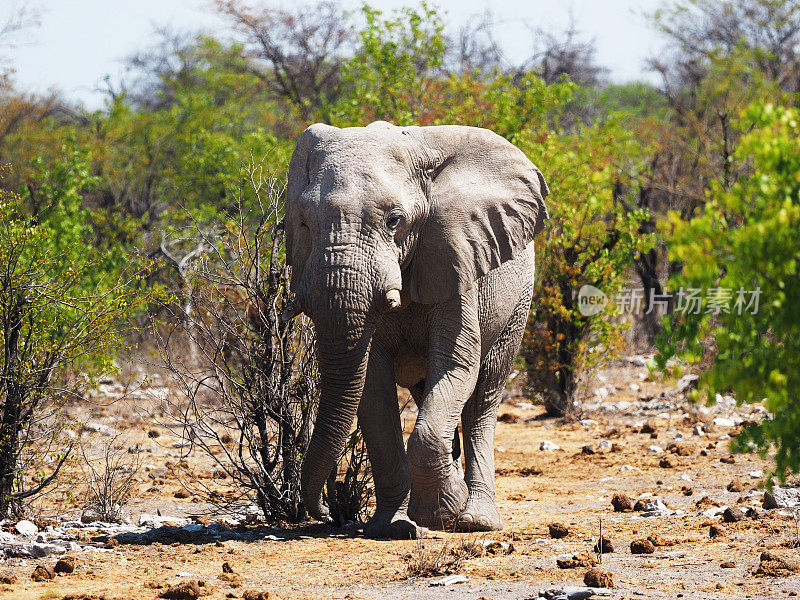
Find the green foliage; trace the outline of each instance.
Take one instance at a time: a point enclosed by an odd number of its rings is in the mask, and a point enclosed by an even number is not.
[[[620,292],[627,280],[627,273],[636,251],[646,251],[652,244],[651,237],[639,234],[640,223],[648,216],[642,211],[629,209],[625,198],[636,190],[627,173],[634,173],[643,150],[628,132],[615,123],[610,122],[603,125],[584,128],[574,135],[551,135],[538,147],[536,160],[544,166],[553,195],[548,204],[551,222],[537,242],[537,282],[522,351],[530,377],[544,393],[548,411],[555,414],[570,412],[579,374],[612,360],[622,343],[623,323],[614,317],[615,305],[611,301],[600,314],[586,316],[579,311],[577,293],[584,284],[593,285],[612,298]]]
[[[407,7],[397,10],[392,17],[384,17],[382,13],[366,4],[361,7],[366,23],[360,34],[360,46],[353,57],[346,62],[342,71],[343,84],[349,91],[333,110],[334,124],[342,126],[351,125],[364,125],[376,119],[390,120],[397,125],[418,124],[425,111],[425,100],[430,85],[434,84],[433,77],[443,64],[445,47],[444,22],[434,7],[423,1],[417,9]]]
[[[756,128],[743,137],[736,152],[738,161],[752,161],[752,172],[737,179],[729,188],[719,181],[711,182],[704,211],[687,222],[671,213],[670,259],[682,262],[684,270],[670,281],[673,290],[693,288],[706,291],[706,300],[698,314],[676,311],[659,340],[661,366],[674,354],[696,361],[707,354],[712,366],[701,379],[711,401],[716,393],[732,392],[739,402],[764,402],[772,417],[746,427],[733,446],[741,452],[753,445],[763,454],[775,447],[776,475],[783,481],[788,473],[800,472],[800,320],[796,309],[800,302],[800,240],[797,234],[800,229],[800,115],[797,110],[756,104],[745,111],[738,125],[740,130]],[[727,290],[731,297],[727,309],[716,310],[708,303],[709,290]],[[750,305],[755,290],[761,290],[757,307]],[[703,344],[712,339],[715,346],[710,353]],[[740,290],[745,293],[743,305],[737,305]]]
[[[0,514],[5,515],[15,502],[35,494],[50,483],[66,457],[64,452],[55,464],[43,468],[44,454],[30,451],[33,443],[41,450],[44,441],[56,435],[53,419],[63,404],[91,379],[91,374],[110,370],[114,352],[122,340],[120,333],[128,324],[143,299],[136,282],[139,273],[108,266],[121,256],[93,244],[93,231],[86,211],[80,207],[80,193],[94,181],[87,171],[87,156],[71,152],[64,163],[51,171],[45,171],[39,188],[36,214],[30,214],[23,197],[0,189],[0,325],[3,335],[3,352],[0,358],[0,405],[3,411],[0,428]],[[39,469],[46,472],[31,489],[23,475]],[[81,380],[70,376],[78,366],[90,376]],[[35,424],[38,430],[31,436],[31,429]]]

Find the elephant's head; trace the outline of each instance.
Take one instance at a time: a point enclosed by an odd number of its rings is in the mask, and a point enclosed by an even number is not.
[[[550,192],[540,172],[517,147],[488,130],[461,126],[396,127],[383,121],[361,128],[340,129],[318,123],[303,132],[290,163],[287,197],[287,259],[292,268],[291,288],[296,294],[296,306],[311,317],[316,327],[321,393],[318,415],[302,469],[302,492],[310,515],[324,520],[327,515],[320,492],[344,445],[361,399],[374,323],[383,312],[401,310],[408,302],[440,303],[468,290],[477,279],[524,249],[543,226],[547,213],[543,198]]]

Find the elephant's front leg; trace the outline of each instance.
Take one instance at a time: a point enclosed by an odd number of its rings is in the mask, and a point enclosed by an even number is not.
[[[480,362],[480,338],[477,314],[471,293],[436,308],[430,316],[429,360],[424,397],[414,429],[408,441],[408,460],[412,485],[409,515],[419,524],[427,527],[443,529],[451,526],[466,504],[468,492],[459,467],[453,461],[452,442],[463,406],[474,390]]]
[[[374,340],[372,345],[363,395],[359,407],[358,416],[371,464],[376,495],[376,512],[363,529],[366,536],[376,538],[415,539],[421,535],[421,529],[407,515],[410,487],[411,487],[408,467],[403,442],[394,374],[394,361],[378,341]]]

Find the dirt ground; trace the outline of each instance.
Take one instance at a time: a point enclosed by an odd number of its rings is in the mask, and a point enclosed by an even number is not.
[[[68,529],[82,549],[68,552],[78,560],[75,572],[36,583],[30,576],[38,564],[53,566],[59,556],[36,559],[11,558],[0,564],[0,574],[13,583],[0,584],[0,598],[19,600],[77,598],[116,600],[155,599],[172,584],[199,580],[203,599],[244,598],[247,592],[269,592],[271,599],[393,599],[398,598],[499,599],[536,598],[540,590],[582,585],[586,567],[558,568],[557,558],[592,550],[601,529],[615,550],[602,556],[602,569],[613,573],[614,588],[597,591],[601,598],[781,598],[800,594],[800,574],[773,576],[756,574],[764,550],[798,561],[796,521],[790,510],[761,510],[760,473],[770,464],[752,455],[731,457],[727,442],[738,426],[724,421],[758,418],[760,411],[732,406],[730,400],[708,410],[694,406],[675,393],[675,380],[653,380],[639,356],[599,373],[597,392],[589,395],[582,418],[574,423],[543,418],[543,409],[520,396],[509,395],[500,408],[496,444],[496,497],[506,528],[490,534],[432,532],[421,541],[366,540],[355,531],[313,524],[295,528],[231,527],[232,532],[248,531],[248,536],[190,535],[216,519],[208,516],[208,506],[183,489],[189,473],[224,492],[230,484],[215,478],[207,455],[189,452],[168,429],[153,424],[145,397],[126,397],[106,407],[94,406],[84,419],[123,431],[127,445],[144,445],[135,496],[128,509],[135,525],[141,513],[161,515],[163,528],[176,534],[160,538],[105,536],[95,527]],[[506,541],[511,551],[477,551],[449,569],[465,575],[469,581],[445,587],[430,585],[447,573],[426,577],[416,574],[427,560],[447,558],[484,540]],[[614,512],[613,495],[626,494],[633,502],[646,493],[666,504],[651,515],[638,511]],[[77,505],[73,511],[45,512],[36,520],[39,528],[81,515]],[[651,554],[631,554],[631,541],[651,536],[657,545]],[[725,506],[754,509],[738,522],[723,523]],[[75,465],[65,475],[77,491],[85,474]],[[559,540],[549,536],[549,523],[565,524],[569,534]],[[112,400],[120,392],[112,385],[102,388],[96,400]],[[193,517],[193,526],[170,526],[169,518]],[[83,434],[99,447],[105,440],[101,431]],[[402,414],[408,432],[414,424],[413,408]],[[540,449],[546,440],[559,449]],[[711,538],[710,530],[720,526],[721,534]]]

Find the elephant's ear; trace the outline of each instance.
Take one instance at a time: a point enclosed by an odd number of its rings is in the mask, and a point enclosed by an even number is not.
[[[286,227],[286,250],[287,264],[292,267],[292,274],[290,286],[291,291],[297,293],[305,264],[310,254],[311,248],[311,242],[309,230],[301,225],[302,219],[300,208],[300,197],[310,182],[310,170],[314,149],[333,128],[323,124],[313,124],[304,131],[299,139],[290,161],[287,179],[287,197],[285,223]]]
[[[422,303],[442,302],[468,290],[476,279],[522,252],[542,229],[548,216],[544,199],[550,192],[540,170],[514,145],[490,130],[461,126],[421,127],[414,132],[425,148],[423,152],[433,157],[428,184],[429,214],[419,233],[417,247],[404,284],[413,300]]]

